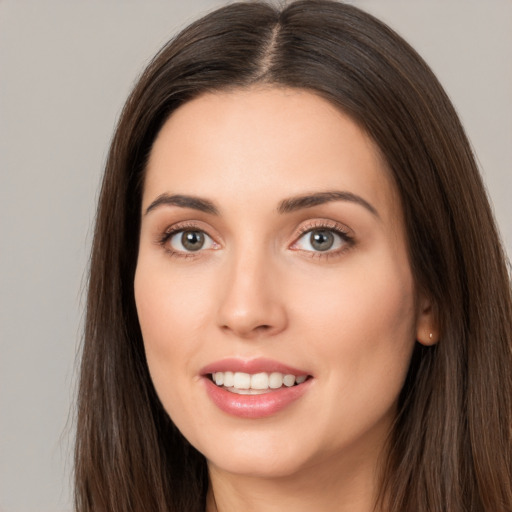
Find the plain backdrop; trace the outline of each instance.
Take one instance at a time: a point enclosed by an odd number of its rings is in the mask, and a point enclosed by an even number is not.
[[[73,406],[84,299],[83,294],[99,182],[113,128],[124,101],[138,74],[156,51],[181,27],[222,2],[210,0],[60,0],[0,0],[0,423],[0,512],[55,512],[72,510],[71,487],[73,432]],[[510,197],[512,186],[512,2],[508,0],[355,0],[351,1],[382,18],[413,44],[431,65],[452,98],[475,148],[508,252],[512,255],[512,209]]]

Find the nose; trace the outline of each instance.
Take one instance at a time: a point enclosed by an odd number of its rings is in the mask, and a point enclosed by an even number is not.
[[[278,275],[279,271],[272,263],[269,257],[247,249],[244,254],[234,255],[222,277],[223,281],[219,288],[222,289],[218,312],[218,325],[224,331],[242,338],[250,339],[275,335],[287,328],[288,320],[285,304],[285,299]]]

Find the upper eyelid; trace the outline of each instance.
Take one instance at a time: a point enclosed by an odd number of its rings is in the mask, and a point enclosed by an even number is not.
[[[223,245],[223,238],[218,231],[203,221],[199,220],[186,220],[176,222],[167,226],[163,231],[159,231],[156,241],[161,242],[182,231],[191,230],[195,230],[203,232],[218,244]],[[334,231],[349,238],[354,238],[352,230],[346,225],[332,219],[324,219],[319,218],[305,220],[294,230],[290,244],[294,244],[305,234],[316,229],[325,229]]]
[[[310,221],[302,224],[297,231],[295,238],[296,239],[305,234],[316,229],[325,229],[334,231],[343,234],[347,236],[353,237],[353,231],[346,225],[336,221],[327,219],[318,219]]]
[[[188,220],[186,221],[180,221],[169,225],[163,229],[158,230],[154,238],[155,242],[159,245],[162,245],[168,242],[175,235],[180,232],[189,230],[200,231],[206,234],[206,235],[217,243],[217,237],[213,236],[209,233],[209,230],[205,229],[202,222]]]
[[[165,230],[165,233],[169,234],[173,234],[182,231],[191,230],[206,231],[200,227],[196,222],[192,221],[184,221],[182,222],[178,222],[168,226]]]
[[[298,236],[311,230],[322,228],[336,230],[349,234],[353,231],[346,225],[331,219],[312,219],[302,222],[301,224],[295,231],[295,236]],[[165,233],[179,232],[180,231],[190,229],[195,229],[199,231],[204,231],[207,235],[209,230],[204,227],[204,221],[196,220],[188,220],[184,221],[179,221],[170,225],[165,228]],[[215,228],[211,228],[216,232]]]
[[[179,221],[174,223],[167,226],[163,232],[164,234],[171,235],[183,231],[192,230],[199,231],[203,232],[212,238],[217,235],[211,235],[210,231],[214,230],[216,234],[218,232],[212,228],[206,227],[204,221],[192,220],[185,221]]]

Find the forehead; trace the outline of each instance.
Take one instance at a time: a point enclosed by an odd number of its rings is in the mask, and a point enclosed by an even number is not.
[[[221,203],[239,200],[244,204],[268,202],[274,204],[284,197],[330,189],[341,189],[360,195],[384,208],[397,204],[396,192],[389,172],[375,144],[352,119],[324,99],[308,91],[274,87],[259,88],[205,94],[178,108],[164,124],[153,146],[147,168],[144,191],[143,207],[161,193],[191,193],[210,198]]]

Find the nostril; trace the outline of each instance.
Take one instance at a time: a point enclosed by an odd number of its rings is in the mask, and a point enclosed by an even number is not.
[[[271,333],[272,330],[273,332],[273,328],[272,326],[267,324],[263,324],[258,326],[253,329],[253,333],[260,334],[260,335],[264,334],[266,335]]]
[[[231,331],[236,334],[243,337],[255,337],[271,335],[275,329],[272,325],[268,324],[261,324],[253,327],[239,326],[235,329],[229,325],[222,325],[221,328],[226,333]]]

